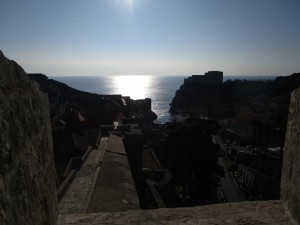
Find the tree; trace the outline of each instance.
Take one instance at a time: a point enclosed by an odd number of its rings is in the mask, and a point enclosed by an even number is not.
[[[167,159],[169,167],[173,174],[174,175],[175,183],[183,185],[190,185],[192,200],[195,205],[205,201],[211,193],[211,187],[217,185],[216,177],[222,172],[217,163],[219,155],[219,145],[212,143],[211,128],[211,122],[195,118],[192,118],[184,122],[174,125],[168,138],[167,139]]]

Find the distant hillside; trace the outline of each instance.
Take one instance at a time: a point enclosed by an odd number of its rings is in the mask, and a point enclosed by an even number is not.
[[[94,100],[98,99],[99,101],[99,95],[86,92],[75,89],[65,84],[52,79],[49,79],[46,75],[42,74],[28,74],[29,77],[37,82],[40,86],[41,90],[47,92],[48,94],[50,104],[51,103],[57,102],[57,98],[63,98],[64,101],[68,101],[72,102],[77,101],[83,98],[89,98],[90,100]]]

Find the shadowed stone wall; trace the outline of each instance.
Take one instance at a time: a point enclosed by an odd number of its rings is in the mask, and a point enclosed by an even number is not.
[[[56,210],[56,173],[53,160],[52,137],[50,123],[48,100],[47,95],[39,91],[38,85],[30,81],[27,75],[22,68],[13,61],[6,59],[0,50],[0,224],[3,225],[52,225],[56,224],[57,213]]]
[[[286,136],[285,144],[284,149],[284,153],[282,173],[281,188],[281,198],[296,221],[300,224],[300,88],[297,88],[291,95],[290,105]]]

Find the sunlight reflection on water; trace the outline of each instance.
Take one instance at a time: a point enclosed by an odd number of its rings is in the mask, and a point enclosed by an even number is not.
[[[148,97],[149,99],[149,88],[151,87],[152,77],[150,76],[142,75],[144,76],[138,75],[140,76],[134,75],[125,75],[127,76],[121,75],[123,76],[115,76],[112,78],[114,84],[116,88],[115,93],[120,93],[124,96],[129,96],[133,99],[143,99]]]
[[[54,79],[62,82],[67,84],[71,87],[84,91],[92,93],[112,95],[116,94],[120,94],[124,96],[129,96],[133,99],[138,99],[151,98],[152,102],[152,109],[158,116],[158,122],[166,122],[170,120],[170,116],[168,112],[170,107],[169,104],[172,100],[183,81],[185,77],[183,76],[169,76],[147,75],[109,75],[107,76],[83,76],[77,77],[73,76],[65,77],[55,77]]]

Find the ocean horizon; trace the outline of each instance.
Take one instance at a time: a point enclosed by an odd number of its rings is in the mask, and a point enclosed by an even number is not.
[[[66,84],[71,87],[83,91],[99,94],[105,94],[110,95],[119,94],[123,96],[129,96],[133,99],[141,99],[150,98],[152,101],[152,110],[157,114],[158,118],[155,122],[160,123],[164,123],[170,121],[173,117],[169,114],[170,104],[176,92],[180,87],[188,76],[184,75],[171,76],[145,75],[111,75],[107,76],[101,75],[99,76],[50,76],[49,78]],[[223,81],[239,79],[244,80],[272,80],[276,78],[276,76],[224,76]]]

